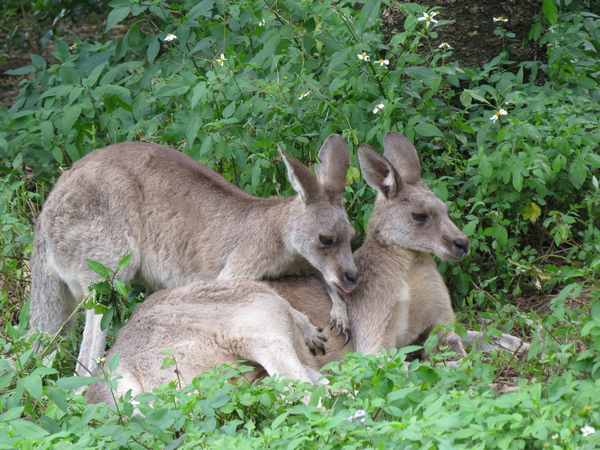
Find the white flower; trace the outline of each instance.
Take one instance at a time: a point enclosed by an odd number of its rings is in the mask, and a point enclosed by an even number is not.
[[[432,18],[436,15],[437,15],[437,12],[432,12],[430,16],[428,13],[424,12],[422,17],[418,18],[418,21],[425,21],[426,23],[426,27],[428,27],[432,24],[434,24],[438,22],[438,21]]]
[[[448,49],[453,48],[446,42],[442,42],[438,47],[438,48],[443,49]]]
[[[382,103],[381,103],[377,105],[376,106],[373,111],[374,114],[376,114],[381,110],[383,109],[385,105]]]
[[[224,54],[222,52],[219,59],[217,59],[217,63],[218,61],[222,67],[223,66],[225,61],[227,61],[227,59],[226,59]]]
[[[560,434],[556,433],[552,435],[552,439],[558,439],[559,435]]]
[[[507,115],[508,114],[506,110],[502,109],[500,109],[489,119],[491,120],[495,123],[497,119],[501,116]]]
[[[178,37],[170,33],[168,33],[166,37],[164,39],[165,42],[169,42],[174,40]]]
[[[72,50],[76,49],[79,44],[77,43],[75,43],[68,48],[71,50]]]
[[[260,23],[257,25],[261,26],[265,26],[266,24],[266,20],[264,19],[258,22]]]
[[[93,361],[98,365],[100,365],[104,363],[105,362],[105,358],[97,357],[99,358],[92,358]]]
[[[556,31],[557,25],[554,25],[550,27],[549,30],[551,33],[555,33]]]
[[[310,94],[310,91],[309,91],[305,93],[303,93],[297,98],[300,100],[304,99],[304,98]]]
[[[494,17],[493,20],[495,22],[508,22],[508,19],[501,16],[499,17]]]
[[[382,68],[384,65],[387,66],[389,65],[389,60],[385,59],[381,59],[376,62],[379,63]]]
[[[354,419],[361,418],[361,423],[364,424],[365,424],[366,420],[365,415],[366,417],[366,411],[364,410],[358,410],[354,413],[356,414],[351,415],[348,420],[352,422],[353,420]]]
[[[370,59],[370,57],[364,52],[362,53],[357,55],[359,60],[369,61]]]
[[[589,426],[583,426],[585,427],[581,428],[581,432],[584,438],[590,435],[595,433],[595,429],[593,427]]]

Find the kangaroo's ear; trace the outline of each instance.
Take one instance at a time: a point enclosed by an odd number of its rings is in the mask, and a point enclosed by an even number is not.
[[[309,202],[319,194],[319,187],[318,182],[314,174],[305,166],[282,150],[280,146],[278,145],[279,150],[287,169],[288,177],[292,186],[305,203]]]
[[[347,144],[341,136],[336,134],[332,134],[326,139],[319,152],[318,156],[321,163],[315,167],[316,176],[325,189],[337,195],[343,195],[345,189],[348,167],[350,164],[350,152]]]
[[[401,188],[402,180],[399,174],[385,157],[371,146],[364,144],[359,147],[358,151],[361,170],[364,177],[368,184],[382,194],[387,198],[391,198],[397,194]]]
[[[384,151],[384,155],[401,176],[403,183],[410,184],[415,184],[421,181],[421,174],[419,161],[416,149],[409,139],[402,134],[396,131],[390,131],[385,136],[383,141]]]

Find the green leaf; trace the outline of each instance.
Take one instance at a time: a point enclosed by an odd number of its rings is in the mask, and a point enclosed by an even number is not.
[[[212,408],[217,409],[225,405],[230,399],[230,397],[226,395],[221,394],[211,398],[209,406]]]
[[[348,47],[344,49],[335,53],[331,58],[327,69],[327,73],[329,74],[340,65],[343,64],[347,65],[349,58],[349,54],[352,50],[352,48]]]
[[[585,181],[587,177],[587,168],[583,162],[579,158],[570,165],[568,178],[576,189],[581,188]]]
[[[435,371],[429,367],[422,365],[415,370],[416,375],[419,379],[425,382],[432,383],[439,381],[439,375]]]
[[[414,79],[422,81],[435,80],[441,80],[441,76],[433,70],[429,68],[420,66],[413,67],[407,67],[403,70],[408,76]]]
[[[358,33],[362,35],[366,32],[366,30],[373,26],[380,17],[380,10],[381,2],[376,0],[371,0],[364,3],[358,15],[356,22],[355,22],[358,27]]]
[[[235,111],[236,107],[236,103],[237,102],[233,101],[227,107],[226,106],[222,112],[222,116],[225,120],[226,119],[232,116]]]
[[[113,286],[117,293],[123,297],[126,298],[128,293],[125,284],[122,280],[118,279],[114,279],[113,282]]]
[[[73,127],[74,124],[77,120],[81,114],[81,108],[76,105],[69,107],[65,112],[62,122],[62,130],[65,135],[69,133]]]
[[[74,376],[70,377],[65,377],[58,379],[56,383],[57,387],[68,390],[78,389],[79,388],[93,384],[97,382],[104,381],[102,378],[94,377],[89,377]]]
[[[508,240],[508,232],[506,228],[500,224],[498,223],[494,223],[493,232],[496,239],[501,247],[506,247]]]
[[[109,370],[110,372],[114,372],[117,368],[119,364],[120,360],[120,353],[118,353],[114,356],[113,356],[109,362],[109,366],[108,364]]]
[[[25,436],[33,441],[39,440],[48,435],[49,433],[31,421],[20,419],[10,422],[10,426],[14,429],[16,435],[25,437]]]
[[[34,65],[35,66],[43,70],[47,69],[46,68],[46,62],[44,58],[40,56],[35,54],[31,54],[31,59]]]
[[[27,65],[16,69],[13,69],[5,71],[4,73],[8,75],[33,75],[37,70],[36,66],[31,65]]]
[[[523,187],[523,175],[522,173],[520,164],[514,164],[512,167],[512,182],[513,186],[517,192],[521,192],[521,191]]]
[[[105,32],[107,32],[111,29],[118,23],[125,19],[131,11],[131,7],[126,5],[120,6],[113,9],[109,14],[106,20],[106,27]]]
[[[158,36],[152,35],[145,40],[150,40],[147,50],[147,57],[149,64],[153,64],[158,53],[160,49],[160,43],[158,39]]]
[[[30,375],[21,379],[19,383],[23,386],[26,391],[36,400],[41,401],[42,399],[42,380],[40,376],[34,375]]]
[[[20,417],[24,409],[24,406],[19,406],[17,407],[13,407],[9,409],[5,412],[1,414],[0,415],[0,422],[7,422],[11,420],[16,419]]]
[[[94,272],[104,278],[108,276],[111,272],[110,270],[100,263],[95,261],[86,261],[87,266]]]
[[[426,137],[431,137],[435,136],[444,138],[444,135],[438,127],[433,124],[427,123],[420,123],[414,126],[415,131],[419,136]]]
[[[157,95],[167,97],[181,96],[182,95],[189,91],[190,87],[189,85],[170,84],[164,86],[158,91]]]
[[[63,154],[59,146],[58,145],[54,145],[52,149],[52,155],[55,160],[61,165],[63,164]]]
[[[552,25],[556,25],[558,17],[558,12],[557,8],[554,4],[555,0],[542,0],[542,10],[543,14],[546,18]]]
[[[128,266],[129,266],[132,256],[133,255],[129,254],[126,256],[121,260],[119,262],[117,265],[116,270],[117,271],[121,270]]]
[[[187,19],[189,20],[193,20],[201,16],[208,18],[212,17],[212,10],[215,4],[215,0],[204,0],[197,4],[189,11]]]
[[[486,158],[482,158],[480,161],[479,166],[479,173],[485,178],[483,179],[489,180],[492,178],[493,172],[493,167],[491,162]]]
[[[60,409],[64,412],[68,412],[69,407],[63,390],[56,387],[50,387],[46,389],[46,394],[57,406]]]
[[[111,307],[102,315],[101,324],[100,323],[101,330],[106,330],[109,326],[114,316],[115,311],[115,307]]]
[[[58,39],[55,45],[55,52],[52,54],[55,56],[61,61],[65,61],[70,55],[69,46],[63,41],[59,39]]]
[[[470,237],[475,231],[479,222],[478,218],[474,220],[470,221],[467,225],[464,226],[462,232],[468,237]]]
[[[274,430],[286,420],[289,414],[289,412],[287,412],[280,414],[272,423],[270,428]]]
[[[108,296],[112,294],[112,289],[109,283],[105,281],[101,281],[93,284],[92,287],[96,292],[98,292],[103,295]]]

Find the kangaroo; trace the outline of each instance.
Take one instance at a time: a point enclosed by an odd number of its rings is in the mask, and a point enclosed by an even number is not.
[[[176,353],[177,367],[185,384],[199,374],[217,365],[245,360],[257,369],[243,375],[250,381],[267,375],[284,374],[287,378],[316,383],[321,375],[318,371],[329,362],[344,359],[343,349],[370,354],[423,342],[435,327],[455,321],[449,294],[430,252],[445,260],[459,260],[468,253],[469,241],[449,218],[447,206],[422,182],[417,154],[411,142],[398,132],[389,132],[384,139],[384,156],[366,144],[359,148],[360,165],[367,183],[378,191],[364,244],[354,253],[359,275],[357,288],[346,296],[352,336],[348,342],[326,326],[329,320],[327,294],[318,280],[304,277],[287,277],[262,283],[196,284],[171,291],[156,293],[142,304],[120,332],[107,360],[120,352],[120,364],[116,372],[124,377],[118,381],[117,397],[131,389],[134,395],[175,379],[173,371],[160,369],[163,358],[162,349],[169,349]],[[313,356],[302,343],[300,327],[291,313],[294,309],[304,312],[314,324],[323,327],[327,340],[327,353]],[[470,330],[467,338],[462,339],[454,333],[440,334],[441,342],[458,353],[463,351],[462,345],[481,342],[483,335]],[[529,346],[516,337],[504,335],[491,344],[480,343],[481,349],[504,348],[512,351],[525,350]],[[103,382],[88,387],[87,398],[89,403],[112,402],[112,395]],[[165,296],[172,304],[166,308]],[[215,295],[228,298],[215,300]],[[195,307],[182,310],[192,303]]]
[[[173,149],[148,143],[121,143],[94,151],[77,162],[61,176],[47,199],[36,225],[34,247],[31,259],[31,296],[30,319],[31,331],[58,332],[98,277],[85,265],[88,260],[97,261],[114,270],[120,259],[131,253],[131,263],[117,275],[125,282],[133,280],[145,285],[149,291],[186,285],[201,280],[243,278],[260,279],[301,271],[318,271],[334,305],[331,314],[331,324],[346,332],[349,326],[345,304],[337,291],[349,293],[356,285],[356,267],[353,261],[350,243],[354,233],[343,208],[343,195],[350,158],[348,146],[340,135],[330,135],[319,151],[320,165],[316,165],[316,177],[303,165],[280,149],[290,181],[297,194],[291,197],[257,198],[244,192],[204,165]],[[100,329],[101,316],[88,309],[76,373],[88,376],[95,368],[94,360],[104,355],[106,332]],[[303,314],[296,313],[311,351],[322,348],[322,335]]]

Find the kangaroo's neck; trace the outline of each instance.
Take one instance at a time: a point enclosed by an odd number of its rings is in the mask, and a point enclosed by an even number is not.
[[[298,227],[304,206],[298,196],[291,197],[272,197],[253,203],[246,216],[239,219],[247,222],[247,230],[244,237],[248,240],[247,245],[252,245],[256,253],[255,262],[257,268],[256,273],[262,273],[264,278],[271,278],[306,270],[308,264],[292,243],[290,232]]]
[[[366,353],[377,353],[383,348],[389,349],[394,347],[398,324],[408,313],[410,298],[410,287],[408,283],[408,275],[413,267],[424,257],[432,258],[428,255],[395,245],[383,242],[374,235],[368,235],[363,245],[354,254],[359,276],[358,286],[348,301],[348,311],[352,326],[352,333],[355,344],[355,351]]]

